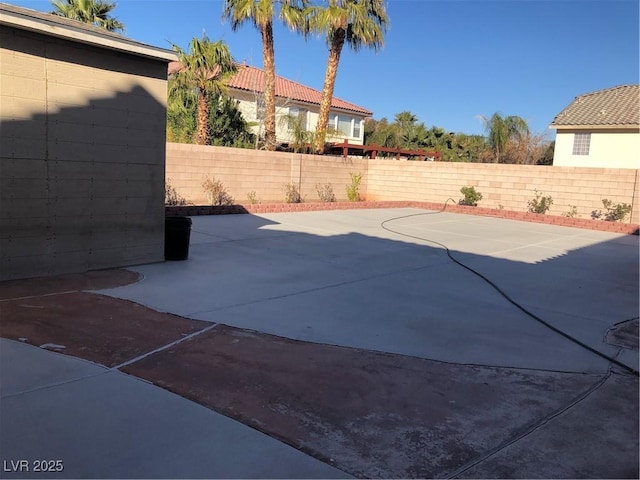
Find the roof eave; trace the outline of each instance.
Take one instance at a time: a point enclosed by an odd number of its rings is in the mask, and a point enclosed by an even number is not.
[[[609,124],[605,125],[587,124],[552,124],[548,127],[557,130],[571,130],[582,129],[599,130],[622,129],[640,129],[640,124]]]
[[[148,45],[105,31],[92,30],[84,29],[82,24],[74,26],[56,22],[54,18],[45,18],[54,15],[49,15],[42,12],[37,12],[33,14],[29,14],[27,9],[18,8],[5,4],[0,4],[0,24],[16,28],[44,34],[80,43],[123,52],[166,62],[174,61],[178,59],[177,55],[172,51]]]

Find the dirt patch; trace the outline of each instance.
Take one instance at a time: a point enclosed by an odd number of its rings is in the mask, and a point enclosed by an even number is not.
[[[56,276],[4,281],[0,283],[0,300],[2,300],[72,291],[108,289],[136,282],[142,277],[139,273],[121,269],[86,272],[81,274],[73,274]]]
[[[447,364],[415,358],[341,347],[306,343],[219,325],[215,330],[128,366],[124,370],[254,427],[358,477],[431,478],[452,471],[568,402],[598,380],[599,376],[540,372]]]
[[[122,270],[115,270],[70,276],[3,282],[0,286],[0,293],[4,299],[0,303],[0,336],[64,353],[108,366],[115,366],[206,327],[209,323],[157,312],[134,303],[79,290],[93,288],[108,288],[136,281],[139,274]]]

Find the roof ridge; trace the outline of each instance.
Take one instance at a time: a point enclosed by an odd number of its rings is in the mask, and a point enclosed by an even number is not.
[[[622,85],[621,85],[610,87],[604,89],[596,90],[582,94],[576,96],[575,99],[602,93],[618,89],[627,88],[631,88],[635,87],[640,88],[640,84],[624,84]]]

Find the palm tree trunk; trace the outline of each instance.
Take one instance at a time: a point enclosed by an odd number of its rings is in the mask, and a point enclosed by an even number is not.
[[[210,107],[206,92],[202,90],[198,91],[197,104],[197,121],[196,144],[201,145],[206,145],[208,140],[208,124]]]
[[[263,61],[265,73],[264,98],[265,112],[265,148],[268,150],[275,150],[276,146],[276,129],[275,106],[275,64],[274,43],[272,23],[268,21],[261,30],[263,46]]]
[[[346,38],[346,29],[338,29],[335,33],[330,47],[321,100],[318,120],[314,142],[314,151],[318,154],[323,154],[324,150],[330,111],[341,52]]]

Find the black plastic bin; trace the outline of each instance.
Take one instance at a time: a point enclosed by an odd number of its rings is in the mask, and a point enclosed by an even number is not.
[[[188,258],[191,227],[192,223],[192,219],[188,217],[165,217],[165,260],[185,260]]]

